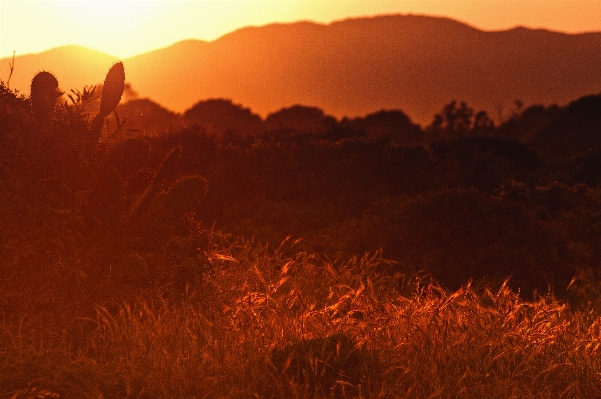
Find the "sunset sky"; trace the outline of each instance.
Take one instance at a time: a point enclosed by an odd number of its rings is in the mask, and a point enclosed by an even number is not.
[[[77,44],[122,58],[129,57],[173,44],[178,41],[191,38],[211,41],[238,28],[251,25],[259,26],[275,22],[287,22],[309,20],[325,23],[350,17],[397,13],[425,14],[450,17],[484,30],[508,29],[518,25],[574,33],[588,31],[601,31],[601,0],[445,0],[347,1],[343,0],[231,1],[12,1],[0,0],[0,57],[11,57],[14,50],[19,55],[41,52],[62,45]]]

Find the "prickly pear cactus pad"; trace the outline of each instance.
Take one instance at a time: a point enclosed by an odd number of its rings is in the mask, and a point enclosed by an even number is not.
[[[102,93],[99,116],[106,117],[116,108],[120,101],[125,87],[125,76],[124,67],[122,62],[118,62],[112,66],[108,72],[104,82]]]
[[[31,100],[34,113],[39,116],[47,116],[53,112],[57,99],[63,94],[58,88],[58,81],[52,73],[46,71],[42,71],[35,75],[31,84]]]

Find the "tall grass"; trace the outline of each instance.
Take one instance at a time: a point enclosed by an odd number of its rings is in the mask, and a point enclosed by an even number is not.
[[[275,250],[252,242],[223,242],[214,245],[208,256],[213,268],[203,274],[201,284],[176,298],[153,293],[116,308],[97,306],[94,317],[67,318],[45,325],[35,313],[14,322],[5,319],[0,327],[0,398],[402,398],[601,398],[601,320],[571,310],[551,297],[540,297],[531,303],[522,300],[504,284],[494,289],[466,286],[452,293],[422,279],[383,275],[378,272],[386,263],[377,253],[344,261],[324,259],[308,253],[295,251],[294,242],[288,240]]]

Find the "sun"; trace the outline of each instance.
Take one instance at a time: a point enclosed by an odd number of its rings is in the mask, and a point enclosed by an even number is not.
[[[60,9],[58,13],[64,20],[58,25],[60,29],[70,29],[73,33],[73,40],[86,47],[116,55],[129,52],[132,47],[136,45],[145,46],[152,38],[153,32],[148,30],[147,25],[153,20],[157,20],[157,31],[160,18],[160,6],[162,2],[150,1],[100,1],[79,1],[55,2]]]

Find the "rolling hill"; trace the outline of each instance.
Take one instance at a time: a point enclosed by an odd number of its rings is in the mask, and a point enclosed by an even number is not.
[[[473,108],[487,110],[491,117],[508,116],[517,98],[527,104],[565,104],[582,96],[601,92],[601,33],[568,34],[520,27],[504,31],[485,32],[447,18],[412,15],[389,15],[384,16],[343,20],[326,25],[308,22],[242,28],[211,42],[188,40],[125,60],[127,79],[142,97],[148,97],[177,112],[183,112],[200,100],[210,98],[229,98],[264,116],[281,108],[297,104],[316,106],[337,117],[362,116],[380,109],[401,109],[415,121],[425,126],[446,103],[454,99],[465,101]],[[11,86],[27,93],[33,72],[44,69],[55,72],[63,90],[99,82],[115,57],[68,47],[54,49],[44,53],[17,57]],[[9,59],[2,59],[0,65],[6,65]]]

